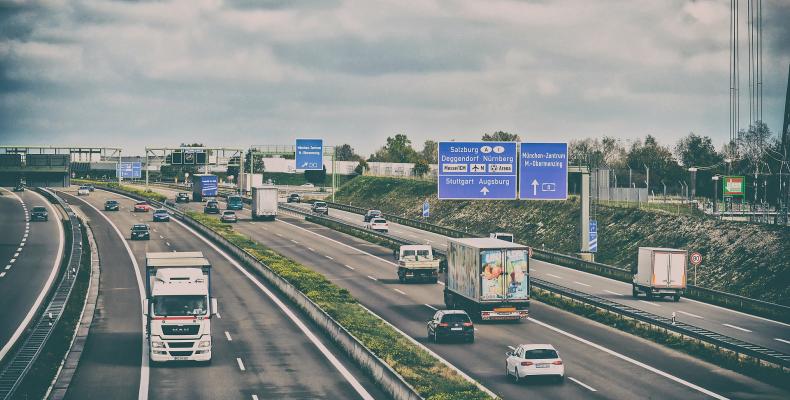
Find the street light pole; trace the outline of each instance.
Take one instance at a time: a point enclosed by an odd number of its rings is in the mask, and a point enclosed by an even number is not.
[[[696,173],[699,169],[695,167],[691,167],[687,170],[691,173],[690,198],[691,201],[695,200],[696,190]]]
[[[717,183],[719,179],[719,175],[714,175],[712,178],[714,187],[713,190],[714,197],[713,208],[713,213],[714,217],[716,216],[717,206]]]

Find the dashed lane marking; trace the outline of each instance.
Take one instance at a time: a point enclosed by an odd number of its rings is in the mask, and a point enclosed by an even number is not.
[[[722,324],[722,325],[745,332],[751,333],[752,331],[748,329],[744,328],[729,324]]]
[[[568,379],[589,390],[589,391],[596,392],[597,390],[590,386],[572,377],[568,377]]]
[[[427,304],[423,304],[427,307],[435,311],[438,310],[437,308],[433,307],[434,306]]]

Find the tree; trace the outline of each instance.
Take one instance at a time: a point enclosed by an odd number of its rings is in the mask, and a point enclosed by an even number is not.
[[[428,162],[424,159],[421,158],[415,162],[414,169],[414,174],[419,177],[423,176],[430,171],[430,166]]]
[[[411,141],[403,134],[397,134],[393,137],[388,137],[386,145],[378,150],[369,159],[369,161],[380,162],[409,163],[417,160],[417,153],[411,146]]]
[[[254,157],[253,173],[263,173],[265,169],[264,158],[262,155],[259,154]],[[248,150],[245,155],[244,160],[244,172],[249,174],[250,170],[250,165],[252,158],[252,154],[251,150]]]
[[[491,134],[486,133],[482,137],[482,141],[492,141],[513,142],[518,142],[521,140],[519,135],[506,132],[502,131],[498,131]]]
[[[343,144],[335,147],[335,159],[338,161],[350,161],[359,160],[360,156],[355,153],[353,148],[348,144]]]
[[[625,165],[625,150],[618,139],[611,137],[605,137],[601,140],[588,138],[580,140],[572,140],[569,144],[569,161],[574,164],[586,165],[592,168],[616,168]]]
[[[761,121],[757,121],[756,123],[749,126],[748,130],[740,130],[738,142],[739,152],[748,164],[749,172],[757,174],[762,172],[765,162],[766,152],[770,145],[771,133],[767,125]]]
[[[316,185],[323,185],[326,180],[326,168],[325,164],[321,170],[306,170],[304,173],[305,178],[307,181]]]
[[[675,154],[681,165],[685,167],[699,166],[706,167],[722,163],[723,157],[714,148],[711,138],[706,136],[698,136],[692,132],[679,140],[675,147]]]
[[[421,157],[429,164],[437,164],[438,160],[437,161],[438,153],[438,143],[432,140],[425,140],[422,151],[420,153]]]

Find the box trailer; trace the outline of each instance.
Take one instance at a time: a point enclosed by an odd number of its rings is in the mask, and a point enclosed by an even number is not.
[[[218,178],[216,175],[208,174],[196,174],[192,175],[192,179],[193,201],[200,202],[204,200],[204,197],[217,197],[218,193]]]
[[[672,296],[674,301],[678,301],[686,288],[686,275],[688,254],[686,250],[648,247],[639,247],[638,252],[638,260],[632,271],[633,275],[632,294],[635,299],[641,293],[645,293],[648,298]]]
[[[273,220],[276,218],[278,205],[278,189],[273,186],[264,186],[260,187],[252,187],[252,219],[264,219]]]

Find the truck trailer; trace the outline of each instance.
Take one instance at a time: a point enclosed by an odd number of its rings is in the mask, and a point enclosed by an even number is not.
[[[273,186],[252,187],[252,219],[262,219],[275,220],[277,214],[278,202],[278,189]]]
[[[648,298],[671,296],[677,302],[686,289],[686,262],[688,255],[686,250],[648,247],[640,247],[638,251],[638,259],[632,270],[633,275],[632,294],[635,299],[641,293],[645,293]]]
[[[208,363],[212,360],[211,316],[217,315],[217,300],[211,297],[211,265],[201,252],[158,252],[146,253],[146,298],[144,302],[144,312],[147,322],[146,330],[149,343],[149,355],[151,363],[174,361],[196,361]]]
[[[529,254],[528,247],[518,244],[492,238],[464,238],[448,240],[447,267],[444,294],[445,303],[448,309],[463,309],[474,318],[484,320],[515,320],[527,318],[529,314],[530,278],[529,273]]]
[[[216,175],[208,174],[196,174],[192,176],[192,191],[193,201],[200,202],[204,200],[204,197],[209,197],[213,198],[218,196],[218,178]]]
[[[424,279],[435,284],[438,280],[438,275],[440,260],[434,257],[432,247],[428,245],[404,245],[399,247],[398,258],[398,268],[397,273],[400,282],[406,282],[407,280]]]

